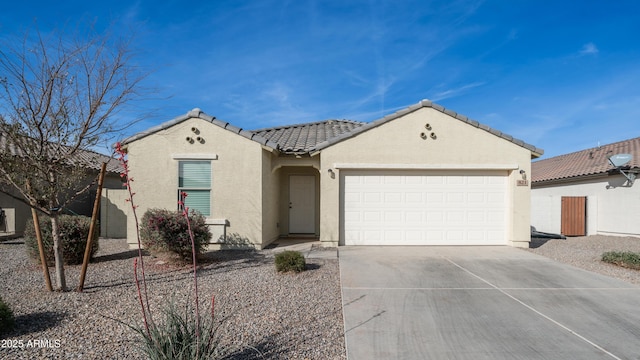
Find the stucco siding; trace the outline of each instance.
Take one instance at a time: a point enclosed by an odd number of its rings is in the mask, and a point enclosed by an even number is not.
[[[24,203],[9,196],[3,193],[0,193],[0,207],[4,212],[4,216],[3,223],[0,223],[0,236],[21,236],[25,229],[26,222],[32,218],[30,207]]]
[[[517,180],[522,180],[522,175],[518,172],[523,169],[526,175],[530,174],[530,151],[513,143],[431,108],[420,109],[328,147],[321,152],[321,226],[321,240],[327,243],[337,244],[340,237],[339,221],[340,207],[340,167],[371,165],[379,164],[381,169],[391,165],[397,168],[434,169],[503,170],[508,174],[508,213],[507,238],[510,244],[516,246],[528,246],[530,239],[529,225],[530,221],[530,186],[516,186]]]
[[[262,212],[264,217],[263,220],[262,241],[261,246],[263,247],[276,240],[279,236],[279,210],[280,186],[280,172],[276,171],[272,171],[272,163],[275,157],[270,151],[263,150],[262,160],[263,208]]]
[[[259,247],[263,240],[262,216],[263,212],[262,197],[263,150],[260,144],[226,130],[199,118],[192,118],[128,144],[127,149],[129,155],[130,175],[133,180],[132,186],[136,194],[134,198],[135,204],[139,206],[138,213],[140,217],[149,208],[177,209],[178,167],[179,160],[198,159],[210,159],[212,172],[211,183],[211,214],[206,220],[215,227],[224,227],[223,232],[216,228],[213,241],[223,234],[225,244],[236,247],[242,246]],[[127,235],[128,241],[132,247],[135,243],[135,224],[129,219]],[[194,141],[186,141],[188,136]]]
[[[621,186],[626,179],[620,175],[615,176],[606,176],[594,179],[543,187],[537,186],[532,189],[532,224],[540,231],[556,233],[561,233],[561,197],[566,196],[587,196],[587,235],[603,234],[640,236],[640,224],[637,220],[640,216],[640,188],[637,183],[630,187]]]

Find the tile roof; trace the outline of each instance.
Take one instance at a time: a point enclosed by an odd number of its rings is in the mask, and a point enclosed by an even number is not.
[[[209,122],[217,126],[259,143],[263,145],[274,149],[278,149],[278,144],[259,136],[253,132],[236,127],[227,122],[218,119],[205,113],[200,108],[196,108],[183,115],[179,116],[147,130],[133,135],[121,141],[122,144],[125,145],[171,127],[182,122],[192,118],[199,118]]]
[[[633,155],[632,161],[624,167],[635,169],[640,168],[640,137],[631,139],[580,151],[558,156],[552,158],[536,161],[532,163],[531,178],[532,183],[540,183],[563,180],[592,175],[606,174],[610,170],[614,168],[608,161],[608,157],[616,154],[627,153]]]
[[[543,155],[543,150],[495,129],[427,100],[423,100],[417,104],[413,105],[377,120],[367,123],[345,120],[329,120],[317,122],[260,129],[252,131],[239,128],[204,113],[198,107],[185,114],[127,138],[122,141],[123,146],[192,118],[200,118],[222,128],[235,133],[278,151],[288,154],[311,154],[363,132],[423,108],[428,107],[448,115],[458,120],[485,131],[530,150],[533,158]]]
[[[308,153],[316,148],[319,144],[350,133],[355,129],[364,125],[365,123],[347,120],[326,120],[318,122],[298,124],[278,127],[255,130],[253,132],[262,137],[278,144],[280,150],[285,153],[296,154],[303,154]]]
[[[390,121],[394,120],[405,115],[423,108],[430,108],[439,111],[465,123],[483,130],[527,149],[532,152],[532,158],[541,156],[545,151],[527,143],[514,137],[464,116],[442,106],[434,103],[428,100],[423,100],[418,103],[388,115],[382,118],[353,129],[352,131],[330,139],[318,145],[313,151],[319,151],[336,143],[344,140]]]
[[[76,152],[70,160],[72,166],[80,166],[89,169],[99,171],[103,162],[107,163],[106,171],[113,173],[122,173],[122,167],[118,160],[102,154],[93,151],[81,150]],[[0,152],[4,152],[8,150],[12,155],[25,156],[25,154],[19,146],[9,141],[4,133],[0,133]],[[56,155],[70,148],[57,144],[49,144],[48,150],[48,154],[51,158],[55,158]]]

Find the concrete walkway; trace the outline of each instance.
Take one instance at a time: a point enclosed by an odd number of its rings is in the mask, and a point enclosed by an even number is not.
[[[306,259],[337,259],[338,255],[338,248],[334,247],[328,248],[322,246],[320,241],[308,238],[292,238],[290,239],[285,238],[277,240],[267,248],[270,252],[276,253],[288,250],[291,251],[297,251],[303,254]]]
[[[568,266],[522,250],[508,247],[339,247],[339,254],[348,360],[390,359],[640,359],[640,287],[618,280]]]

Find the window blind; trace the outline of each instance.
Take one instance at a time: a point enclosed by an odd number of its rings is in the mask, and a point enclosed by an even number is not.
[[[211,205],[210,193],[211,187],[211,165],[210,161],[179,161],[179,192],[178,196],[180,197],[180,192],[184,192],[188,195],[184,201],[185,205],[190,209],[196,210],[206,216],[211,215],[210,209]]]

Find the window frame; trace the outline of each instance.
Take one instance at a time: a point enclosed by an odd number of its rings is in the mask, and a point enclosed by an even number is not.
[[[211,198],[212,192],[213,174],[212,159],[194,158],[179,158],[181,159],[176,159],[178,163],[177,166],[177,178],[178,182],[177,187],[178,210],[183,211],[183,204],[191,209],[199,211],[204,216],[209,218],[212,214],[212,204],[213,202]],[[208,187],[198,186],[184,186],[182,179],[186,178],[183,173],[183,167],[185,163],[207,163],[209,172],[208,177]],[[189,206],[188,196],[186,200],[185,200],[182,194],[184,193],[189,194],[190,191],[206,191],[208,194],[208,213],[205,213],[203,210],[196,207]]]

